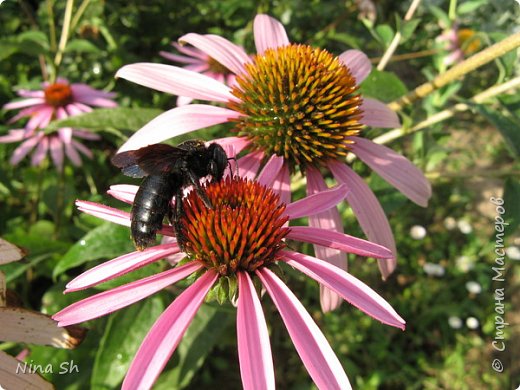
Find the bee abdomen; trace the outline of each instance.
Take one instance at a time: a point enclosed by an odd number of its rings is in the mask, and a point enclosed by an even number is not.
[[[168,210],[170,202],[175,192],[180,185],[178,180],[174,175],[146,176],[135,197],[131,213],[131,232],[134,243],[138,250],[142,250],[154,244],[156,237],[156,232],[161,228],[164,217]]]

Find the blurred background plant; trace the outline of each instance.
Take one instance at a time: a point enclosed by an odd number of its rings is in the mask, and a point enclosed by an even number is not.
[[[8,287],[18,293],[25,307],[51,314],[90,293],[61,294],[67,281],[84,269],[133,249],[128,229],[105,223],[74,211],[75,198],[111,203],[104,193],[111,184],[128,182],[108,160],[126,137],[163,110],[176,106],[176,98],[112,78],[120,66],[138,61],[167,63],[158,53],[169,49],[170,42],[188,32],[220,34],[253,52],[252,21],[256,12],[268,13],[283,22],[292,41],[319,46],[337,54],[349,48],[363,49],[378,68],[362,83],[363,94],[393,104],[416,87],[457,66],[450,56],[460,61],[518,32],[520,12],[517,2],[436,0],[405,2],[348,0],[341,2],[289,0],[285,2],[237,0],[195,2],[191,1],[27,1],[5,0],[0,6],[0,105],[15,99],[17,89],[37,89],[41,83],[59,76],[103,90],[116,92],[121,109],[98,109],[84,117],[71,118],[60,125],[80,127],[103,136],[92,148],[93,156],[80,169],[66,164],[61,176],[47,164],[34,168],[27,160],[14,167],[7,163],[16,145],[0,144],[0,235],[28,251],[25,261],[2,266]],[[334,312],[322,315],[317,298],[317,286],[291,273],[292,286],[326,334],[356,388],[501,389],[520,384],[518,358],[514,356],[513,337],[518,338],[518,301],[511,301],[518,288],[520,168],[519,77],[518,51],[514,49],[409,104],[398,105],[404,128],[387,131],[371,128],[367,137],[391,144],[427,173],[433,184],[433,199],[426,210],[413,205],[358,161],[351,161],[355,170],[368,179],[387,213],[398,244],[398,269],[385,283],[381,280],[374,260],[350,258],[350,271],[385,297],[408,322],[406,332],[389,330],[346,305]],[[72,351],[34,345],[28,358],[38,364],[54,364],[72,360],[80,367],[77,374],[44,374],[58,389],[117,388],[147,330],[180,289],[173,288],[109,317],[89,322],[90,331],[80,348]],[[209,304],[200,312],[155,388],[210,388],[223,383],[228,388],[241,388],[232,312]],[[313,388],[275,312],[267,312],[279,388]],[[504,285],[493,281],[496,209],[489,197],[504,197],[508,254]],[[506,286],[505,297],[508,323],[508,350],[497,355],[491,343],[495,335],[495,289]],[[346,233],[363,236],[350,209],[342,208]],[[221,125],[196,134],[206,140],[226,135],[228,128]],[[510,354],[501,375],[490,368],[493,358]],[[6,122],[14,115],[4,109],[1,114],[0,136],[14,127]],[[0,348],[15,356],[23,347],[0,343]],[[140,277],[157,271],[156,264],[138,271]],[[67,39],[62,43],[61,34],[68,23]],[[54,120],[45,131],[59,127]],[[312,254],[311,246],[297,249]],[[113,287],[109,282],[99,289]]]

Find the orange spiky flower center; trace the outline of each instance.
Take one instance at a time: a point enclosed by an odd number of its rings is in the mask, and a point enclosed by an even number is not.
[[[357,93],[358,87],[356,81],[348,67],[326,50],[303,45],[292,44],[287,46],[267,50],[261,55],[255,56],[252,62],[245,65],[246,71],[237,77],[237,84],[232,88],[232,92],[240,101],[227,103],[230,108],[244,115],[235,121],[238,134],[251,140],[253,148],[262,150],[268,155],[276,154],[285,158],[292,168],[297,165],[303,168],[308,165],[318,166],[329,159],[337,159],[345,156],[348,152],[349,137],[358,134],[362,126],[359,121],[362,117],[361,104],[363,98]]]
[[[228,177],[218,182],[207,184],[204,190],[213,207],[207,208],[194,190],[183,201],[184,214],[181,219],[184,250],[190,259],[201,261],[207,269],[213,269],[222,276],[232,276],[239,271],[251,272],[262,266],[266,266],[277,260],[278,253],[284,246],[283,240],[290,230],[283,226],[288,219],[284,214],[285,206],[273,191],[255,182],[245,179]]]
[[[67,83],[59,82],[51,84],[44,89],[44,94],[46,103],[55,107],[61,107],[65,106],[73,101],[73,95],[71,87]]]

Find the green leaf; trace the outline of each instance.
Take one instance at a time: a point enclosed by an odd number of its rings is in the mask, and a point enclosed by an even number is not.
[[[360,91],[364,96],[376,98],[384,102],[392,101],[406,94],[407,93],[407,89],[403,82],[393,73],[385,71],[379,71],[374,69],[361,85]]]
[[[472,1],[468,1],[461,4],[457,7],[457,13],[459,14],[463,14],[470,13],[476,10],[482,6],[483,5],[487,5],[488,1],[489,0],[470,0]]]
[[[133,245],[130,239],[130,233],[128,228],[111,223],[106,223],[95,228],[88,233],[68,250],[55,267],[53,273],[54,278],[69,269],[78,266],[87,262],[103,258],[112,258],[133,250]]]
[[[380,42],[384,45],[385,48],[388,47],[394,36],[394,32],[392,28],[388,25],[384,24],[385,25],[379,25],[375,27],[375,30],[376,36]]]
[[[75,39],[68,42],[66,49],[66,52],[91,53],[99,53],[100,51],[101,50],[89,41],[84,39]]]
[[[511,116],[507,116],[500,112],[486,105],[475,105],[477,111],[481,114],[493,125],[499,130],[503,137],[508,148],[514,157],[518,158],[520,155],[520,122]]]
[[[30,30],[22,33],[16,36],[10,36],[0,40],[0,60],[4,60],[14,54],[20,53],[37,56],[38,55],[47,53],[49,46],[46,35],[40,31],[34,31]]]
[[[505,230],[507,235],[513,234],[520,225],[520,202],[518,201],[520,198],[520,180],[510,177],[505,181],[504,192],[503,198],[504,202],[503,206],[505,210],[505,213],[503,217],[509,224]]]
[[[179,357],[179,362],[174,369],[161,376],[154,387],[155,390],[180,389],[185,387],[189,384],[196,372],[202,365],[204,361],[215,345],[219,343],[222,333],[227,329],[233,318],[229,313],[222,310],[218,307],[212,306],[206,304],[201,307],[188,329],[177,349],[176,353]]]
[[[132,305],[125,309],[119,311],[109,318],[95,359],[91,381],[91,388],[114,388],[118,387],[125,375],[140,345],[154,323],[164,309],[164,305],[160,296],[153,296],[146,300]]]
[[[433,5],[431,5],[428,7],[430,11],[437,19],[444,28],[446,28],[452,24],[448,15],[445,11],[438,7]]]
[[[419,19],[414,19],[404,22],[404,23],[400,29],[401,35],[402,35],[401,42],[402,43],[406,42],[407,40],[411,38],[414,32],[421,20]]]
[[[120,108],[101,109],[97,109],[91,112],[52,122],[46,127],[45,132],[50,133],[55,131],[63,127],[85,128],[92,130],[103,130],[109,128],[121,129],[135,131],[139,129],[163,112],[157,109],[118,107]]]

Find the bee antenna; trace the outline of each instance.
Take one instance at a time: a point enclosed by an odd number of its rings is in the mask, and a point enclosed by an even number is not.
[[[232,167],[230,161],[231,160],[233,160],[235,163],[235,176],[238,177],[238,163],[236,157],[231,157],[227,158],[227,164],[232,175],[233,178],[233,172]]]

